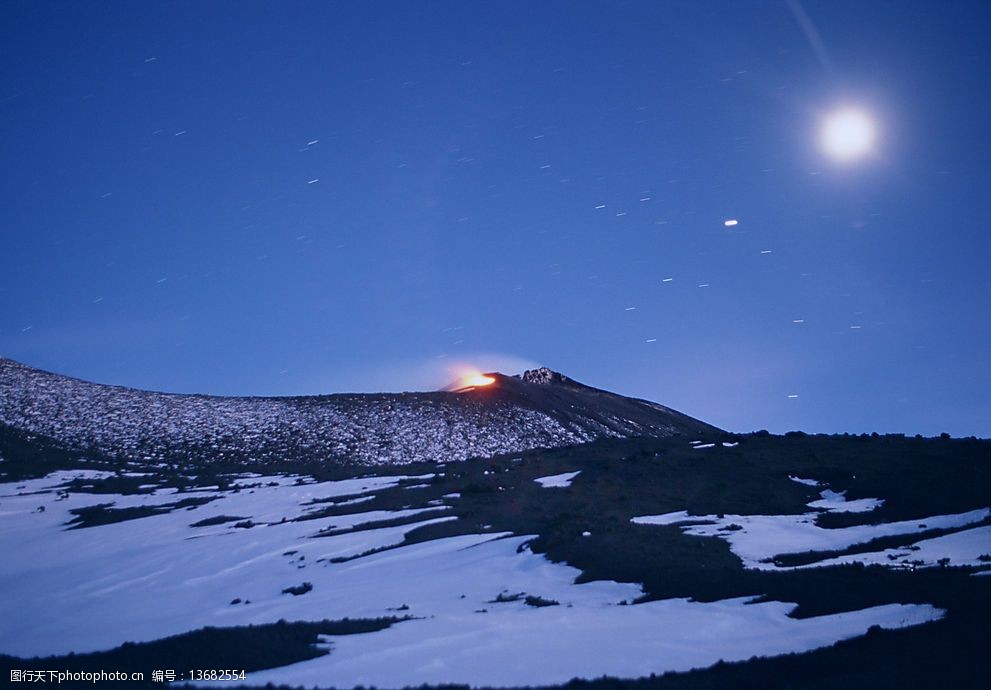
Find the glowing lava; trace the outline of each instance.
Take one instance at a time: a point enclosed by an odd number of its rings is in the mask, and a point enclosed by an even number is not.
[[[489,385],[495,382],[495,378],[478,372],[474,372],[462,376],[459,380],[459,388],[469,388],[485,386]]]
[[[447,386],[444,390],[456,392],[466,392],[479,388],[489,386],[497,382],[494,376],[484,374],[478,369],[469,365],[455,365],[448,370],[454,379],[453,383]]]

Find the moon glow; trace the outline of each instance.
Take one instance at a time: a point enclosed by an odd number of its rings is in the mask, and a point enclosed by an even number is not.
[[[876,136],[875,122],[863,111],[853,108],[845,108],[829,115],[825,120],[822,127],[820,142],[825,152],[833,158],[842,162],[850,162],[864,156],[872,150]]]

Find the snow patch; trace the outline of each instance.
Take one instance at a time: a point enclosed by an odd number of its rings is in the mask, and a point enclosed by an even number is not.
[[[717,515],[691,516],[685,511],[632,518],[631,522],[644,525],[680,525],[685,533],[694,536],[718,537],[727,541],[731,549],[748,568],[770,570],[792,569],[775,565],[769,561],[779,554],[842,550],[880,537],[918,533],[933,529],[960,528],[986,519],[991,513],[988,508],[963,513],[872,525],[858,525],[844,528],[826,529],[816,525],[816,513],[793,515]],[[847,556],[850,561],[859,561],[863,554]]]
[[[813,508],[825,510],[829,512],[869,512],[883,505],[884,499],[870,498],[858,499],[850,501],[845,498],[846,491],[837,492],[827,489],[820,492],[821,499],[810,502],[805,505]]]
[[[545,488],[562,488],[569,487],[573,479],[579,475],[581,470],[573,472],[564,473],[537,478],[533,480]]]
[[[931,567],[943,563],[950,566],[982,566],[988,564],[986,560],[981,560],[982,556],[991,555],[991,526],[984,526],[964,530],[933,538],[917,541],[907,547],[889,549],[882,551],[836,557],[817,562],[816,566],[838,565],[857,562],[867,565],[883,565],[891,567]]]
[[[604,677],[633,678],[710,666],[719,661],[742,661],[754,656],[769,656],[810,650],[865,633],[873,625],[892,630],[940,619],[943,612],[928,605],[893,604],[838,614],[799,619],[788,616],[796,605],[782,602],[753,603],[748,597],[700,604],[686,599],[671,599],[630,606],[615,606],[577,596],[574,591],[589,585],[567,585],[553,596],[571,595],[572,606],[547,606],[536,609],[519,602],[490,605],[485,613],[464,614],[454,613],[400,623],[375,634],[328,636],[322,641],[333,648],[333,653],[286,667],[251,673],[250,685],[271,683],[310,687],[366,687],[393,688],[453,684],[475,687],[559,686],[574,678],[590,679]],[[494,552],[499,543],[490,543],[481,548]]]

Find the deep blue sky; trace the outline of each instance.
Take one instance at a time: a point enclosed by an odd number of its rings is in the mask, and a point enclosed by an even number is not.
[[[90,380],[161,390],[237,394],[280,394],[440,387],[452,361],[505,369],[542,363],[590,384],[655,400],[733,430],[892,431],[991,436],[989,216],[991,3],[877,2],[803,2],[826,51],[818,52],[785,2],[365,2],[1,3],[0,16],[0,355]],[[844,166],[824,156],[817,141],[821,115],[845,103],[870,110],[879,125],[878,147],[868,158]]]

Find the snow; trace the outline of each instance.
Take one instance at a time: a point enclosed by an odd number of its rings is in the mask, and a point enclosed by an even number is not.
[[[445,507],[414,508],[401,511],[374,511],[294,522],[295,518],[322,507],[310,503],[314,498],[354,493],[353,480],[296,485],[283,476],[276,486],[213,494],[217,499],[201,507],[90,528],[66,530],[73,509],[110,502],[116,507],[162,504],[183,496],[175,493],[128,495],[70,493],[67,499],[37,491],[62,485],[72,473],[60,473],[18,484],[26,489],[16,494],[11,484],[0,484],[0,551],[18,556],[6,561],[0,577],[0,653],[27,655],[91,651],[112,648],[126,641],[145,641],[209,625],[233,625],[312,617],[308,606],[333,579],[333,572],[349,564],[328,564],[330,558],[351,558],[371,550],[397,546],[416,527],[456,519],[444,515]],[[353,531],[313,539],[322,529],[348,530],[368,523],[399,518],[423,520],[397,526]],[[192,529],[191,523],[222,515],[240,516],[259,524],[249,529],[234,528],[233,522]],[[302,597],[286,597],[281,590],[304,580],[313,582],[316,590]],[[387,616],[384,606],[356,610],[351,615]],[[306,556],[305,569],[288,562],[287,549]],[[231,607],[228,603],[235,597],[252,600],[249,606]],[[345,606],[332,618],[350,614]],[[169,603],[150,608],[148,601]]]
[[[716,443],[708,443],[706,444],[701,444],[693,446],[696,449],[706,449],[715,447]]]
[[[869,512],[883,505],[884,499],[870,498],[858,499],[850,501],[845,498],[845,491],[837,492],[827,489],[820,492],[821,499],[806,503],[807,506],[832,512]]]
[[[859,525],[842,528],[827,529],[815,525],[817,513],[793,515],[757,515],[691,516],[685,510],[660,515],[635,517],[630,522],[646,525],[682,525],[682,530],[688,535],[720,537],[728,542],[731,549],[748,568],[771,570],[788,569],[765,561],[781,554],[841,550],[882,537],[896,535],[909,535],[933,529],[959,528],[987,519],[991,513],[988,508],[963,513],[874,525]],[[859,560],[863,554],[850,556],[850,560]]]
[[[107,650],[128,641],[148,641],[208,626],[224,627],[272,622],[389,616],[404,604],[412,619],[375,633],[324,638],[335,653],[276,669],[251,673],[246,683],[394,688],[424,684],[458,683],[496,687],[560,684],[574,677],[634,677],[711,665],[717,661],[805,651],[864,633],[873,625],[895,628],[936,620],[943,612],[928,605],[891,605],[803,619],[789,617],[794,604],[743,598],[704,603],[679,598],[621,606],[643,594],[637,584],[600,581],[575,584],[580,571],[533,553],[527,545],[535,536],[504,533],[466,534],[407,544],[403,538],[416,527],[454,520],[442,507],[416,506],[399,511],[368,511],[295,522],[322,506],[314,500],[344,496],[352,497],[398,484],[407,477],[372,477],[334,482],[300,482],[298,476],[258,477],[250,490],[202,492],[215,500],[200,507],[89,528],[66,530],[72,509],[107,502],[121,505],[156,505],[186,495],[170,490],[138,495],[71,493],[61,500],[56,490],[73,475],[67,472],[15,484],[0,484],[0,550],[9,555],[0,574],[0,653],[28,656]],[[503,592],[521,592],[560,603],[536,609],[522,602],[492,603]],[[244,517],[258,524],[246,530],[229,523],[193,528],[189,524],[222,515]],[[386,528],[356,529],[384,519],[419,520]],[[579,472],[543,477],[550,486],[566,486]],[[298,597],[281,590],[305,581],[314,589]],[[230,605],[236,597],[251,604]]]
[[[537,478],[533,480],[545,488],[562,488],[569,487],[573,479],[581,473],[580,469],[579,471],[564,473]]]
[[[895,548],[882,551],[838,557],[821,561],[816,564],[822,566],[843,564],[857,562],[867,565],[875,564],[896,567],[930,567],[939,564],[941,559],[949,559],[946,565],[957,566],[980,566],[987,565],[987,561],[981,561],[980,556],[991,554],[991,526],[984,526],[964,530],[937,537],[914,542],[910,548]]]
[[[821,499],[806,503],[807,506],[832,512],[868,512],[879,507],[884,503],[884,499],[870,498],[848,500],[845,495],[846,491],[837,492],[830,489],[825,489],[820,492]],[[790,480],[803,485],[819,488],[823,484],[816,480],[788,475]]]
[[[337,506],[353,505],[367,502],[375,500],[376,496],[374,495],[362,496],[354,498],[345,500],[335,501],[332,502],[332,505]]]
[[[398,688],[423,685],[462,684],[474,687],[510,687],[562,685],[575,677],[589,679],[607,676],[631,678],[708,666],[720,661],[744,660],[756,655],[774,655],[813,649],[864,633],[872,624],[891,629],[915,625],[941,618],[941,612],[928,605],[885,605],[852,612],[802,619],[788,617],[795,605],[780,602],[750,603],[747,597],[702,604],[683,599],[671,599],[630,606],[616,606],[579,595],[575,590],[589,586],[555,583],[556,596],[570,595],[572,606],[553,606],[531,609],[521,602],[488,605],[486,614],[456,610],[428,619],[404,622],[374,634],[324,637],[325,644],[333,646],[333,653],[278,669],[252,673],[246,683],[257,685],[272,683],[297,686]],[[515,540],[504,540],[479,547],[498,559]],[[486,568],[476,573],[490,582]],[[504,572],[498,563],[495,572]]]
[[[359,526],[382,521],[402,519],[415,516],[427,512],[442,510],[447,510],[448,506],[430,507],[389,511],[382,510],[339,516],[328,518],[328,522],[323,524],[323,530],[336,530],[352,529]]]

